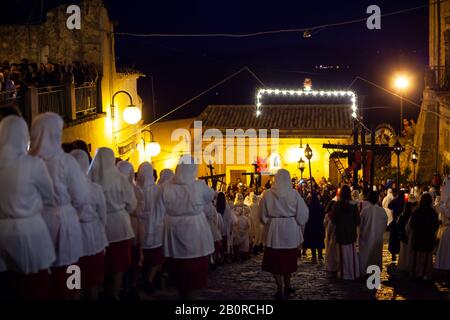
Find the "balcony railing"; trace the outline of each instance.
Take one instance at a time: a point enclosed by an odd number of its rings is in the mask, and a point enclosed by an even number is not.
[[[83,117],[87,115],[91,115],[101,111],[101,104],[98,99],[97,88],[96,84],[79,87],[75,87],[72,83],[60,86],[46,87],[37,88],[30,87],[21,95],[17,91],[0,92],[0,107],[13,103],[17,105],[28,123],[30,123],[35,116],[41,113],[49,112],[53,112],[62,116],[64,120],[69,122]]]

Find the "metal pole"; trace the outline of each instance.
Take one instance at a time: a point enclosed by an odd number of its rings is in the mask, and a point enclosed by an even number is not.
[[[397,156],[397,193],[400,189],[400,152]]]
[[[400,129],[399,136],[402,136],[403,130],[403,89],[400,94]]]
[[[311,192],[313,191],[312,177],[311,162],[309,158],[308,162],[309,160],[309,166],[310,178]]]
[[[414,161],[413,166],[413,186],[416,186],[416,164]]]

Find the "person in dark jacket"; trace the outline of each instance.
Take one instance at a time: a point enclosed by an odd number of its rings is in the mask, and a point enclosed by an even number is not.
[[[388,249],[392,256],[392,261],[397,261],[397,255],[400,251],[400,241],[399,232],[397,224],[398,217],[402,214],[404,208],[405,202],[405,196],[404,191],[399,191],[395,199],[389,203],[388,208],[392,210],[393,220],[389,227],[390,236],[389,237],[389,244]]]
[[[338,267],[338,277],[347,280],[354,280],[360,277],[359,266],[359,261],[355,246],[357,239],[357,229],[360,223],[360,215],[357,205],[351,203],[351,191],[349,186],[345,185],[341,188],[340,198],[334,205],[330,217],[331,221],[335,224],[336,230],[336,241],[338,249],[338,258],[339,262]]]
[[[303,245],[303,249],[311,249],[312,257],[312,262],[315,263],[317,262],[317,253],[319,260],[323,260],[323,253],[322,251],[325,247],[324,243],[325,235],[325,231],[323,222],[325,214],[325,211],[318,198],[317,194],[314,192],[308,205],[310,214],[309,219],[305,227],[304,241]]]
[[[403,271],[408,271],[409,269],[408,258],[410,255],[408,251],[409,246],[408,245],[408,234],[406,230],[406,227],[413,212],[417,204],[417,200],[414,194],[410,194],[407,204],[406,202],[402,213],[399,217],[397,221],[397,225],[400,242],[400,250],[398,262],[398,270]]]
[[[421,197],[418,207],[414,210],[407,228],[411,231],[410,235],[410,239],[412,247],[411,268],[411,277],[418,278],[425,280],[431,280],[431,276],[433,268],[432,255],[437,242],[436,238],[439,225],[439,219],[438,215],[432,206],[432,197],[429,193],[425,193]]]

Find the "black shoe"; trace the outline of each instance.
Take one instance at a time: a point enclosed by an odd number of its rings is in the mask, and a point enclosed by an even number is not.
[[[291,287],[287,288],[285,288],[284,291],[284,295],[287,296],[288,296],[296,292],[296,289],[295,289]]]

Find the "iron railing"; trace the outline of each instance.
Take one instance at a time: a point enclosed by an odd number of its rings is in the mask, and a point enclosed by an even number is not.
[[[94,85],[90,85],[78,87],[75,88],[76,110],[77,115],[83,115],[95,113],[97,112],[97,87],[94,83]]]

